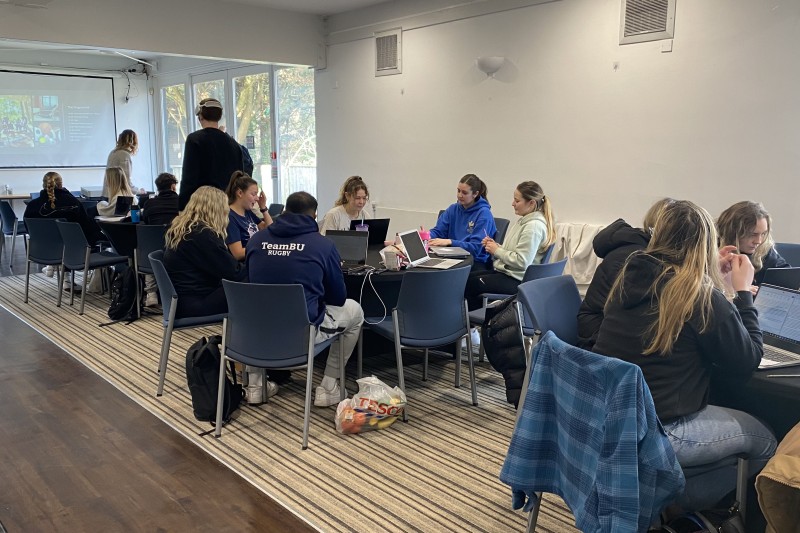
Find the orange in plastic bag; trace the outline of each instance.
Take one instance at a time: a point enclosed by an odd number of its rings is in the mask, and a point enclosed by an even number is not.
[[[340,433],[349,434],[370,430],[384,429],[396,421],[398,417],[402,415],[406,402],[405,394],[397,387],[391,388],[374,376],[358,379],[359,392],[354,395],[352,399],[346,399],[338,404],[335,418],[336,428]]]

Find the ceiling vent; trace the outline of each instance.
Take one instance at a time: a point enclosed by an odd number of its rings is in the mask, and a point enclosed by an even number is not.
[[[675,10],[675,0],[622,0],[620,36],[620,44],[626,44],[660,40],[673,38],[674,34]]]
[[[375,33],[375,48],[376,66],[375,75],[379,76],[399,74],[402,72],[402,29],[397,29],[389,30]]]

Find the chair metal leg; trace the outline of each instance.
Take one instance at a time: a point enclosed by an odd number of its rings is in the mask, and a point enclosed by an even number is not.
[[[75,275],[75,271],[71,269],[70,278],[70,301],[69,305],[72,306],[74,305],[74,293],[75,279],[74,281]],[[63,287],[60,289],[63,290]]]
[[[424,351],[423,370],[422,375],[422,379],[423,381],[427,381],[428,377],[428,373],[429,353],[429,349],[425,347]]]
[[[85,255],[84,267],[82,273],[82,285],[81,302],[79,314],[84,315],[86,293],[87,289],[87,281],[89,270],[89,259],[91,251],[90,247],[87,246],[86,250]]]
[[[226,377],[226,366],[227,358],[225,354],[225,341],[223,340],[220,361],[218,385],[218,392],[216,410],[216,416],[214,437],[218,438],[221,437],[222,423],[222,413],[224,405],[224,385]],[[226,330],[224,321],[223,326],[223,338],[225,339]]]
[[[461,385],[461,369],[462,351],[461,347],[463,339],[463,337],[457,341],[456,346],[455,373],[454,386],[459,389]],[[469,340],[470,334],[469,327],[466,336]],[[469,353],[468,357],[472,357],[472,353]],[[469,346],[472,344],[468,344],[468,348]]]
[[[346,398],[346,389],[345,385],[346,381],[346,370],[345,365],[346,365],[344,353],[343,343],[340,335],[339,338],[339,352],[340,382],[340,402]]]
[[[12,233],[12,239],[11,252],[9,260],[9,268],[11,268],[13,264],[14,252],[17,234],[17,229],[16,222]]]
[[[359,333],[358,345],[357,358],[357,379],[361,379],[363,372],[363,326]]]
[[[304,411],[304,419],[302,445],[302,450],[308,449],[308,441],[310,414],[312,397],[314,347],[314,343],[316,332],[314,326],[310,326],[309,331],[308,360],[306,367],[306,387]],[[343,384],[339,386],[343,389]]]
[[[526,533],[534,533],[538,520],[538,516],[540,508],[542,501],[542,493],[538,491],[535,495],[537,500],[529,514],[526,530]]]
[[[400,341],[399,323],[398,318],[397,309],[393,310],[394,337],[395,351],[398,374],[398,383],[400,388],[404,393],[406,392],[404,379],[402,353],[402,347]],[[408,405],[405,406],[403,413],[403,421],[408,422]]]
[[[157,391],[157,397],[162,396],[165,379],[171,342],[171,338],[173,331],[177,302],[173,298],[167,325],[164,332],[164,337],[162,341],[162,347],[159,365],[159,381]]]
[[[466,342],[467,346],[469,375],[471,390],[472,402],[473,406],[478,406],[477,397],[476,377],[475,374],[474,359],[472,355],[472,344],[468,312],[467,300],[464,300],[465,322],[467,329]]]
[[[737,474],[736,497],[739,504],[739,511],[741,515],[743,523],[746,525],[746,513],[748,485],[749,463],[748,459],[744,457],[739,457],[737,463]]]
[[[31,262],[29,256],[26,261],[25,285],[24,296],[24,303],[28,304],[29,290],[29,281]]]

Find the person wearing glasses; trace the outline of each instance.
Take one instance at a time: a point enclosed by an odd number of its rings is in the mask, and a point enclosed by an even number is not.
[[[343,183],[334,207],[326,213],[319,225],[321,234],[325,235],[327,230],[341,230],[345,231],[350,229],[352,220],[361,220],[373,218],[365,207],[369,199],[368,187],[360,176],[351,176]]]

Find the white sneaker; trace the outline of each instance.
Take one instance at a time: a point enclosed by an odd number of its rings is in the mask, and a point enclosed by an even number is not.
[[[340,401],[341,391],[339,384],[337,382],[333,390],[328,390],[321,386],[317,386],[314,402],[315,407],[328,407],[333,405],[337,405]],[[345,389],[345,397],[349,396]]]
[[[266,397],[264,394],[265,390],[262,384],[262,372],[248,372],[248,385],[246,388],[246,400],[248,404],[255,405],[263,403],[267,397],[269,398],[277,394],[279,387],[275,382],[267,381],[266,388]]]
[[[481,336],[479,331],[478,328],[472,328],[471,333],[471,341],[473,346],[477,346],[480,345],[481,341]]]
[[[146,293],[144,305],[146,307],[158,307],[159,303],[157,294],[154,292]]]
[[[102,293],[102,274],[100,270],[95,270],[91,272],[87,285],[87,292],[90,293],[98,294]]]
[[[47,265],[42,269],[42,273],[47,277],[52,278],[54,275],[55,269],[53,265]]]

